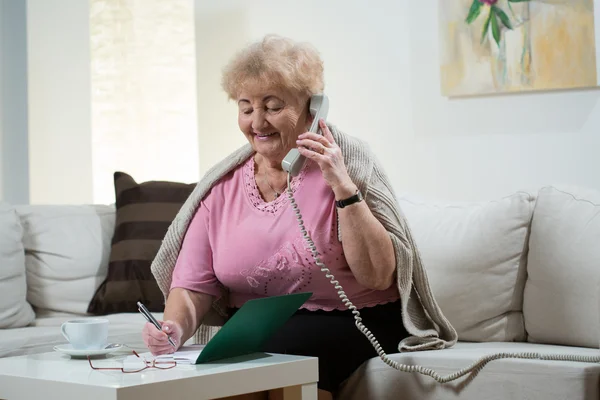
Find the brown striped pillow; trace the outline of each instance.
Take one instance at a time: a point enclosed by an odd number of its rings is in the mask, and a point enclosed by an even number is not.
[[[196,185],[163,181],[153,181],[138,183],[128,174],[117,171],[114,176],[116,199],[116,219],[111,248],[107,277],[96,291],[88,307],[88,312],[97,315],[124,312],[137,312],[137,301],[141,301],[151,312],[162,312],[164,308],[164,298],[150,270],[150,266],[173,219]]]

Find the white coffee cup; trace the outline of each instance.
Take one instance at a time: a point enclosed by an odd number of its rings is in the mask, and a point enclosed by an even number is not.
[[[108,330],[109,322],[107,319],[99,318],[91,318],[89,319],[76,319],[67,321],[61,325],[61,331],[63,335],[70,343],[74,349],[83,350],[92,350],[101,349],[107,346],[108,338]]]

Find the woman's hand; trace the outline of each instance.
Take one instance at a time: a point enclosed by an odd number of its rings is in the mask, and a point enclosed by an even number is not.
[[[298,136],[297,144],[300,154],[316,162],[319,166],[326,182],[332,189],[337,200],[349,197],[355,194],[357,188],[349,176],[345,165],[342,153],[339,147],[336,143],[329,129],[323,119],[319,119],[319,125],[323,135],[310,132],[306,132]]]
[[[162,330],[158,330],[152,323],[148,322],[145,325],[142,332],[143,339],[145,344],[153,355],[169,354],[174,352],[181,346],[181,342],[183,331],[179,325],[172,321],[158,321],[162,328]],[[173,347],[169,342],[168,339],[169,335],[177,347]]]
[[[338,211],[344,255],[358,283],[373,290],[386,290],[393,284],[396,268],[396,262],[394,249],[390,236],[380,221],[375,218],[366,202],[360,202]],[[299,151],[302,155],[316,162],[320,166],[324,179],[333,190],[337,200],[345,199],[355,194],[358,187],[353,183],[347,171],[341,151],[324,121],[320,119],[319,123],[323,136],[314,133],[306,132],[299,136],[297,143]]]

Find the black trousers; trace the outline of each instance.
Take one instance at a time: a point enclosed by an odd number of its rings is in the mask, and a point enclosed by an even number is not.
[[[335,393],[342,382],[346,379],[365,361],[378,355],[373,346],[364,334],[356,328],[354,316],[350,310],[314,311],[299,309],[261,349],[265,352],[318,357],[319,375],[318,388]],[[402,339],[409,336],[401,321],[401,303],[399,299],[395,302],[359,309],[362,318],[362,322],[373,334],[386,353],[391,354],[398,352],[397,346]],[[238,309],[231,309],[231,316]]]

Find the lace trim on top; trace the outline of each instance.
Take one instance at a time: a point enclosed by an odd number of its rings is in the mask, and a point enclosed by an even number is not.
[[[243,173],[244,185],[247,196],[253,206],[260,211],[274,214],[285,205],[289,204],[289,201],[286,188],[283,193],[274,200],[270,202],[266,202],[262,197],[258,188],[255,177],[255,165],[254,158],[250,157],[248,161],[243,166]],[[293,194],[297,191],[304,179],[309,161],[307,159],[300,172],[296,177],[292,177],[290,184]]]

